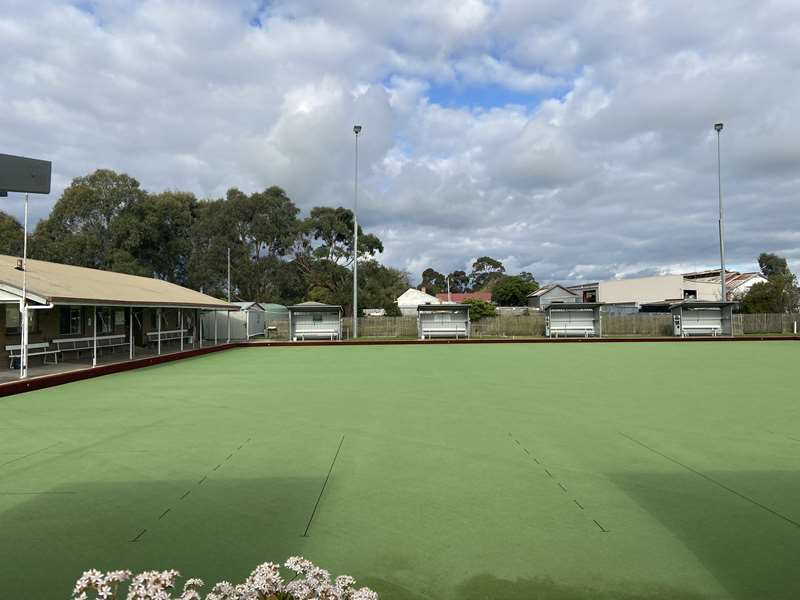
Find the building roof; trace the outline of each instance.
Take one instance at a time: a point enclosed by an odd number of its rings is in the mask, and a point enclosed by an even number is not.
[[[211,296],[171,283],[157,279],[50,262],[28,259],[27,264],[27,294],[29,298],[42,303],[67,304],[182,307],[233,310],[232,305]],[[0,254],[0,289],[21,295],[23,283],[23,272],[16,269],[19,258]]]
[[[670,308],[681,307],[693,309],[702,308],[718,308],[726,306],[738,306],[740,303],[733,301],[724,301],[726,302],[716,301],[690,300],[681,300],[670,305]]]
[[[726,271],[726,288],[730,291],[734,290],[753,279],[757,279],[766,281],[766,278],[761,274],[757,272],[749,272],[743,273]],[[712,274],[707,276],[697,277],[691,277],[690,279],[701,282],[721,284],[721,281],[718,269]]]
[[[529,294],[527,297],[539,297],[556,288],[560,288],[573,296],[578,296],[574,291],[563,286],[559,284],[554,283],[552,284],[548,284]]]
[[[259,310],[263,311],[265,309],[260,303],[251,301],[252,302],[233,302],[230,304],[240,307],[240,311],[255,310]]]
[[[687,279],[696,279],[710,277],[716,277],[719,281],[720,271],[722,271],[719,268],[715,269],[711,269],[692,272],[683,273],[682,276]],[[726,270],[726,274],[730,277],[732,275],[737,275],[740,274],[736,271]]]
[[[448,298],[447,292],[436,294],[436,298],[442,302],[447,302],[460,303],[466,300],[476,299],[487,302],[492,302],[492,293],[489,291],[477,291],[479,292],[457,293],[451,293]]]
[[[440,300],[434,296],[413,288],[410,288],[397,298],[396,303],[400,306],[415,306],[421,304],[436,304],[440,303]]]
[[[339,305],[326,304],[314,301],[308,301],[287,307],[290,312],[330,312],[334,309],[342,313],[342,307]]]
[[[545,308],[546,311],[553,310],[570,310],[593,309],[605,305],[605,303],[599,302],[571,302],[569,303],[558,303],[548,304]]]
[[[426,304],[422,304],[417,307],[418,312],[438,311],[441,312],[469,312],[469,305],[458,303],[452,302],[454,303]]]
[[[571,291],[578,291],[589,290],[594,289],[599,287],[599,282],[592,282],[588,283],[584,283],[567,286],[567,289]]]

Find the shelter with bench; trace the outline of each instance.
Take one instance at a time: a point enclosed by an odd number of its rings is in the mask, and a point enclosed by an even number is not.
[[[341,306],[310,301],[288,307],[289,315],[289,336],[292,341],[299,341],[319,339],[338,340],[342,338],[342,320],[343,310]]]
[[[441,304],[422,304],[417,307],[417,319],[418,335],[421,340],[436,338],[466,339],[470,337],[471,328],[468,304],[443,303]]]
[[[602,336],[601,309],[604,303],[575,302],[571,303],[555,303],[545,306],[545,324],[546,336],[551,338],[566,337],[598,337]]]
[[[239,310],[225,302],[198,292],[161,280],[35,260],[27,260],[24,272],[21,259],[0,254],[0,349],[5,351],[10,368],[20,368],[20,376],[26,376],[29,363],[56,364],[66,361],[91,360],[91,365],[96,366],[99,357],[117,353],[120,360],[133,359],[138,349],[155,355],[168,350],[181,350],[202,344],[200,337],[200,312]]]
[[[733,311],[738,303],[729,301],[723,302],[687,300],[674,303],[670,306],[673,322],[673,334],[678,337],[699,336],[733,336]]]

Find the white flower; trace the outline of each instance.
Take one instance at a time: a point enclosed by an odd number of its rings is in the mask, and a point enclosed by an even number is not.
[[[309,571],[315,567],[312,562],[299,556],[294,556],[287,559],[285,563],[286,568],[296,573],[305,575]]]
[[[335,583],[336,587],[342,592],[349,592],[354,585],[355,585],[356,581],[353,577],[346,575],[341,575],[336,578]]]
[[[364,587],[357,590],[350,595],[350,600],[379,600],[378,594],[368,588]]]

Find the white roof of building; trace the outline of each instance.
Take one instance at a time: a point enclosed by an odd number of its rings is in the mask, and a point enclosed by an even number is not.
[[[414,288],[410,288],[398,297],[396,303],[397,301],[398,306],[417,306],[423,304],[440,304],[441,300],[431,295]]]
[[[250,301],[252,302],[230,302],[234,305],[240,307],[240,311],[255,310],[265,310],[258,302]]]

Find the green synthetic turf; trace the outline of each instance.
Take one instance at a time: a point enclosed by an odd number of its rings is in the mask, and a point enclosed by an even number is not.
[[[449,599],[779,599],[800,598],[800,395],[797,388],[800,347],[796,342],[397,346],[239,349],[0,399],[0,598],[66,598],[79,574],[87,568],[178,568],[185,576],[241,581],[258,562],[302,554],[335,573],[350,573],[388,600]],[[344,441],[306,537],[302,536],[343,435]]]

